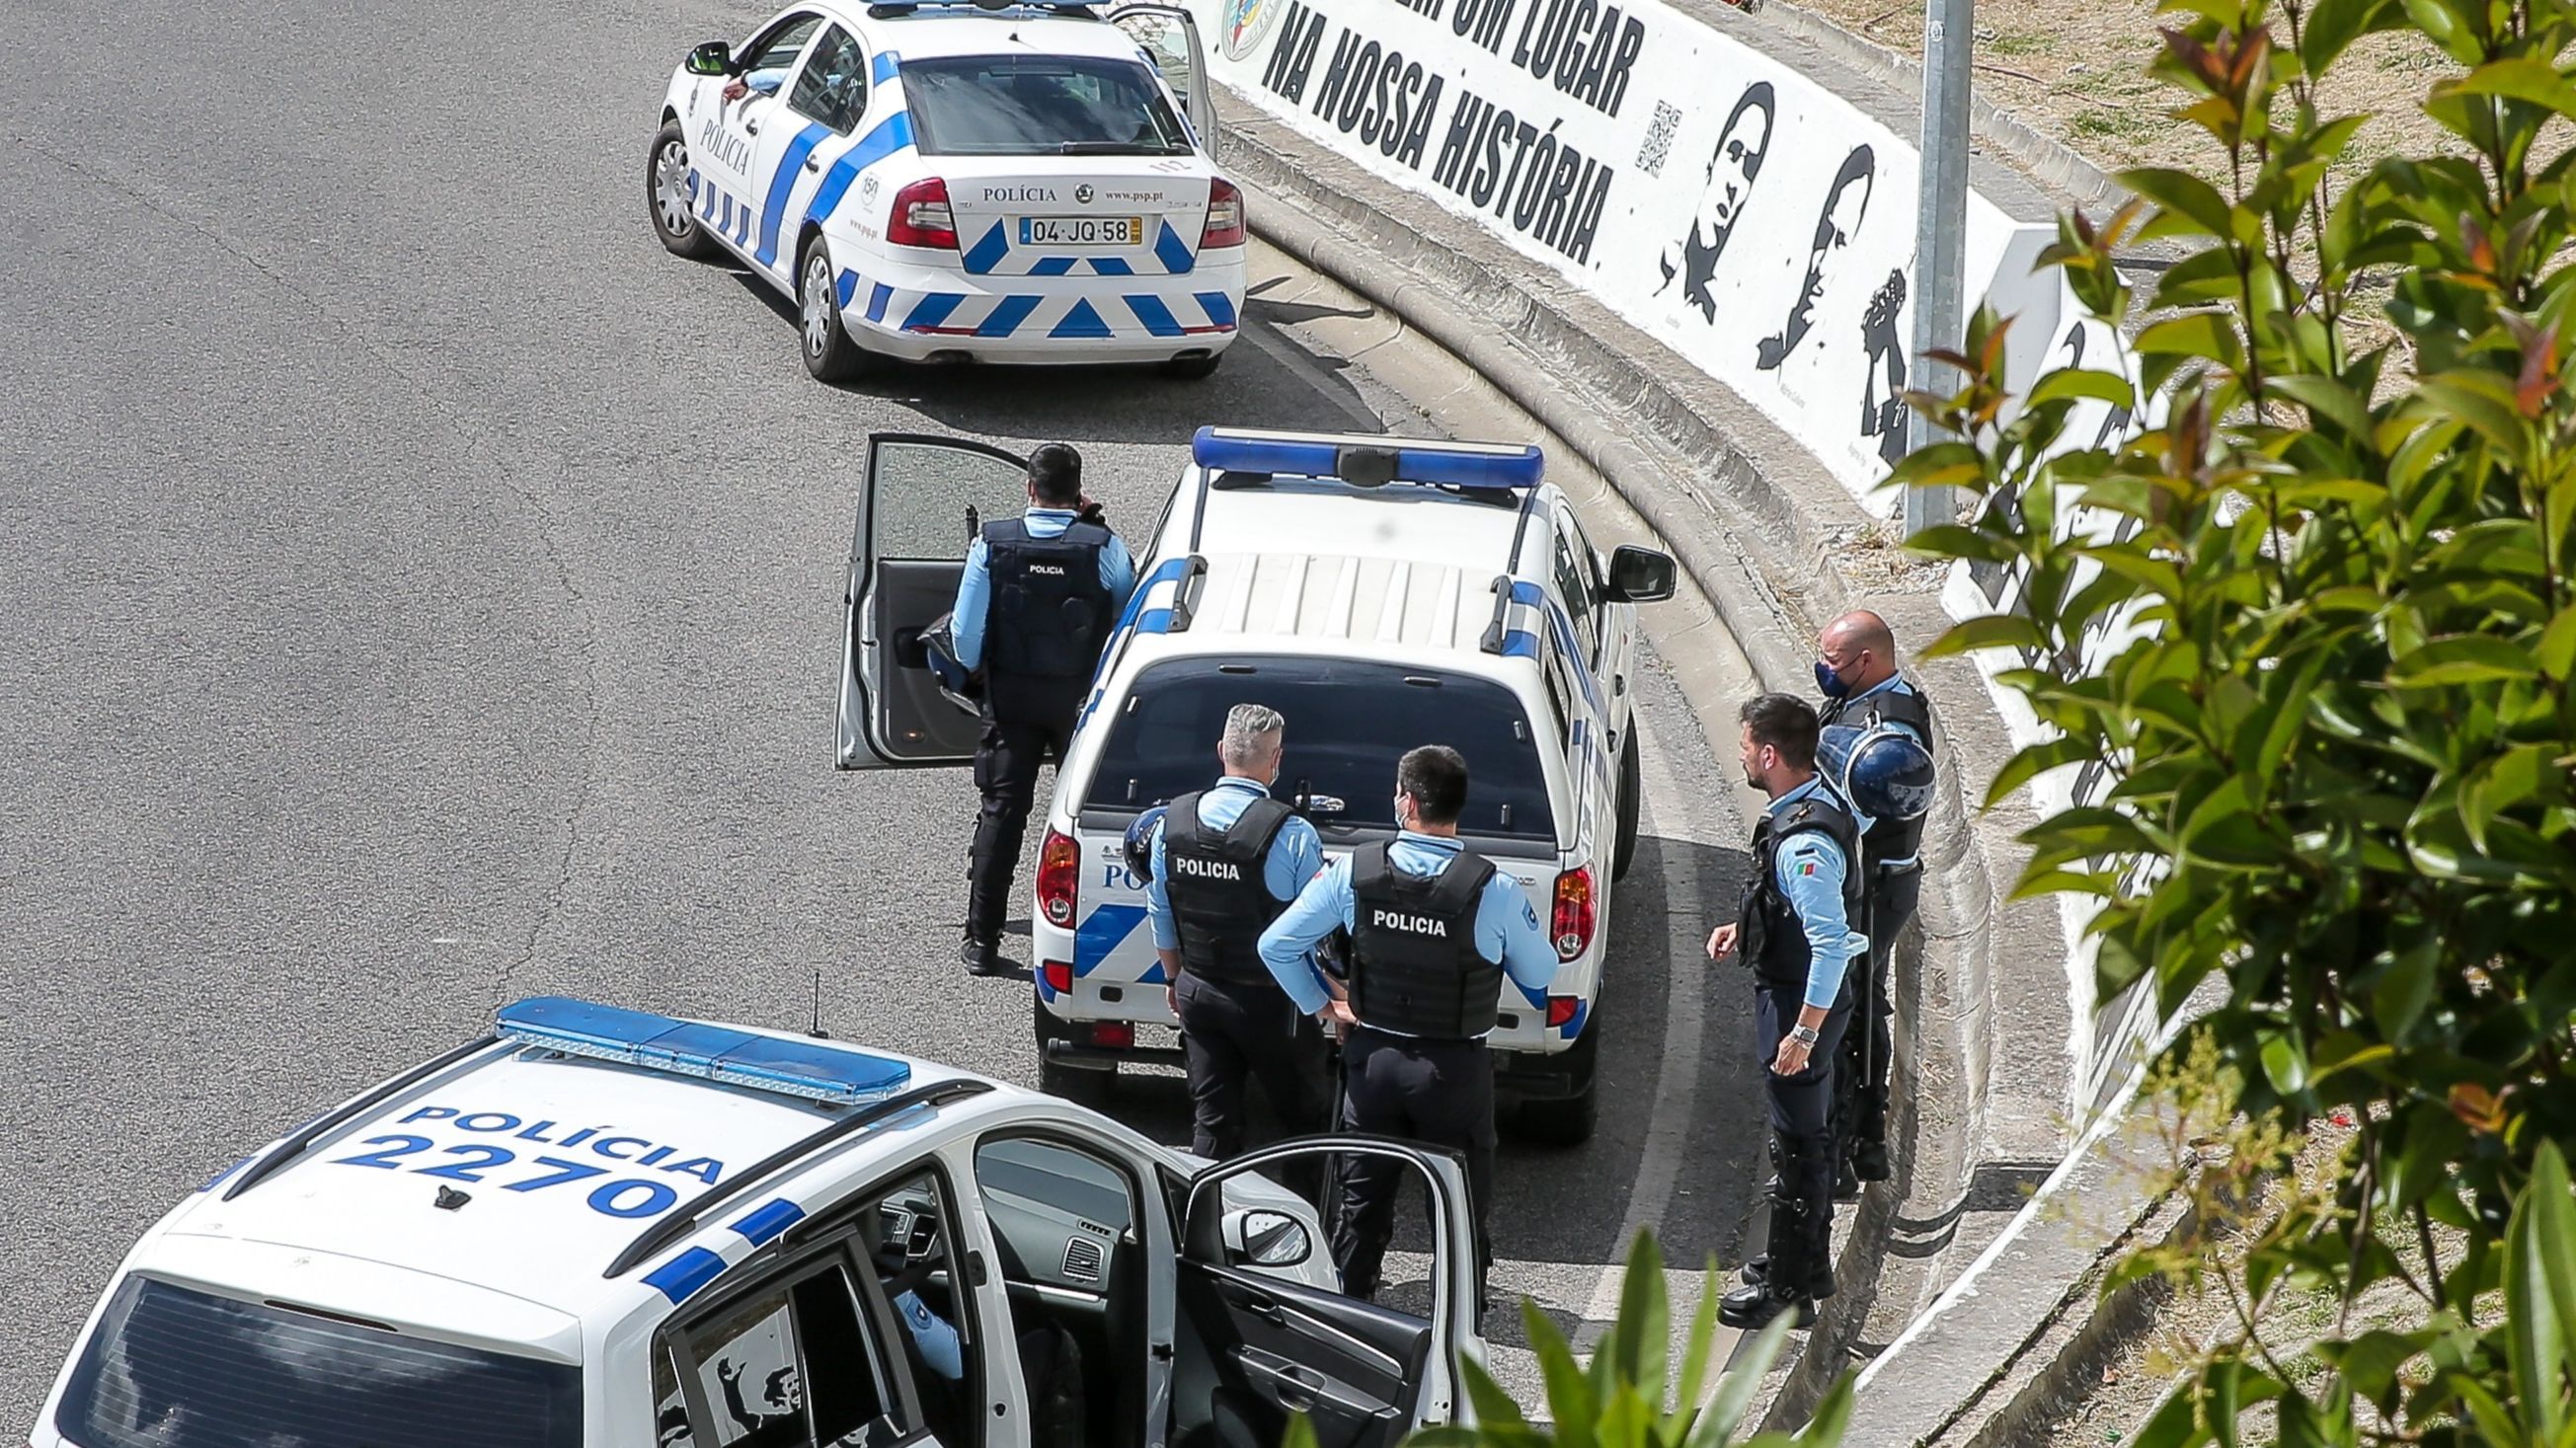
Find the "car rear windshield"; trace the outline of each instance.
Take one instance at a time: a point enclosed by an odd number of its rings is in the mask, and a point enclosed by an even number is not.
[[[1148,69],[1142,63],[1106,58],[1003,55],[905,60],[900,72],[918,149],[926,155],[979,156],[1083,155],[1181,155],[1192,150],[1186,130]]]
[[[1295,657],[1243,658],[1169,660],[1139,674],[1107,738],[1087,791],[1087,806],[1111,810],[1141,809],[1205,787],[1219,770],[1215,751],[1229,710],[1241,703],[1265,704],[1285,716],[1285,753],[1276,791],[1282,798],[1319,797],[1309,812],[1320,827],[1392,830],[1395,766],[1405,750],[1429,743],[1456,748],[1467,762],[1470,784],[1461,830],[1472,835],[1554,842],[1555,830],[1539,748],[1528,716],[1513,692],[1492,681],[1436,670],[1377,663]]]
[[[59,1431],[85,1448],[580,1448],[580,1371],[575,1367],[417,1339],[384,1329],[280,1307],[241,1301],[134,1275],[119,1288],[80,1361],[56,1418]]]

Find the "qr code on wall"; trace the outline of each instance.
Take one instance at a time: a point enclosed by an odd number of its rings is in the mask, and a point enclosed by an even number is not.
[[[1669,153],[1672,139],[1682,115],[1679,109],[1666,102],[1658,101],[1636,162],[1637,168],[1650,176],[1658,176]]]

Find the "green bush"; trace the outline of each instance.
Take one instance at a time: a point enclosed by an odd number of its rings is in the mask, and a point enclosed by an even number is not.
[[[1928,554],[2029,571],[2022,613],[1961,625],[1935,651],[2012,647],[2031,660],[2079,658],[2089,629],[2130,613],[2151,628],[2078,670],[2025,668],[2001,676],[2059,736],[2020,754],[1995,783],[1996,800],[2055,765],[2108,770],[2110,798],[2040,821],[2022,891],[2094,897],[2102,995],[2143,984],[2171,1020],[2205,984],[2225,996],[2194,1028],[2239,1085],[2233,1105],[2256,1121],[2296,1126],[2342,1109],[2356,1124],[2335,1194],[2294,1205],[2253,1243],[2243,1271],[2250,1322],[2286,1282],[2327,1293],[2345,1309],[2314,1353],[2330,1386],[2283,1384],[2259,1339],[2221,1350],[2197,1385],[2197,1430],[2163,1442],[2235,1441],[2234,1413],[2273,1392],[2281,1442],[2571,1443],[2557,1357],[2509,1329],[2566,1338],[2509,1270],[2514,1223],[2562,1220],[2576,1097],[2567,1072],[2576,1002],[2576,555],[2576,400],[2567,384],[2571,217],[2570,0],[2169,0],[2157,75],[2226,155],[2208,174],[2149,168],[2121,178],[2144,200],[2098,227],[2068,216],[2050,256],[2085,312],[2116,329],[2137,303],[2112,258],[2135,234],[2193,248],[2161,277],[2131,354],[2162,419],[2130,440],[2072,447],[2068,417],[2085,400],[2139,406],[2123,377],[2061,370],[2012,398],[2002,376],[2004,320],[1981,314],[1953,361],[1965,379],[1956,395],[1915,399],[1953,434],[1902,463],[1893,478],[2020,500],[1913,540]],[[2458,139],[2454,154],[2389,158],[2346,186],[2328,175],[2363,118],[2320,116],[2316,87],[2362,34],[2399,31],[2441,57],[2422,109]],[[2425,1333],[2341,1335],[2358,1298],[2408,1293]],[[2058,538],[2052,525],[2069,506],[2103,510],[2122,526]],[[2363,346],[2361,321],[2380,297],[2397,341]]]

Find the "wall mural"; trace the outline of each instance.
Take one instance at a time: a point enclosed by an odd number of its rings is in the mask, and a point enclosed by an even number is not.
[[[1759,343],[1757,366],[1764,371],[1777,370],[1810,331],[1816,304],[1823,298],[1833,259],[1850,246],[1867,216],[1876,167],[1873,149],[1865,144],[1854,148],[1845,158],[1828,191],[1814,228],[1804,277],[1781,332]]]
[[[1892,269],[1872,300],[1861,324],[1861,345],[1867,368],[1861,402],[1861,433],[1878,439],[1879,457],[1892,468],[1906,456],[1908,410],[1904,401],[1909,340],[1901,314],[1908,290],[1904,270]]]
[[[1716,322],[1717,303],[1709,288],[1719,260],[1750,198],[1776,125],[1776,95],[1771,83],[1758,81],[1745,88],[1729,114],[1707,168],[1706,180],[1689,228],[1678,241],[1668,246],[1658,261],[1664,284],[1656,289],[1659,296],[1678,276],[1683,301],[1697,308],[1708,323]]]

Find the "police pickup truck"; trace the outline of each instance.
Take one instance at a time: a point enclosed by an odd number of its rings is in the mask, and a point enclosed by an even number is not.
[[[1123,864],[1122,835],[1138,813],[1207,784],[1227,709],[1245,701],[1276,707],[1288,719],[1280,792],[1318,826],[1330,857],[1393,834],[1392,774],[1402,751],[1429,742],[1457,747],[1472,771],[1463,838],[1527,891],[1562,960],[1553,986],[1534,996],[1506,983],[1496,1032],[1498,1083],[1523,1138],[1581,1141],[1594,1127],[1595,1014],[1614,887],[1634,856],[1640,789],[1630,676],[1636,665],[1635,605],[1671,595],[1675,564],[1658,551],[1622,545],[1604,563],[1532,446],[1202,428],[1140,563],[1141,582],[1111,638],[1054,792],[1034,882],[1035,1028],[1046,1089],[1074,1095],[1123,1063],[1178,1062],[1140,882]],[[840,716],[843,764],[958,763],[973,755],[974,729],[902,647],[951,602],[968,519],[1011,515],[1025,494],[1018,459],[978,443],[884,435],[873,440],[859,532],[852,553]]]
[[[1462,1174],[1452,1159],[1377,1139],[1306,1138],[1215,1168],[1059,1100],[895,1054],[558,998],[504,1007],[493,1033],[365,1091],[216,1175],[142,1237],[108,1284],[28,1436],[33,1448],[259,1444],[283,1448],[632,1448],[639,1444],[1003,1448],[1056,1444],[1261,1448],[1305,1411],[1328,1444],[1389,1448],[1415,1426],[1465,1419],[1456,1364],[1484,1351],[1473,1333],[1474,1258]],[[1436,1213],[1428,1275],[1375,1306],[1340,1296],[1312,1207],[1259,1175],[1327,1152],[1395,1157],[1422,1174]]]

